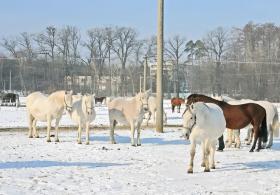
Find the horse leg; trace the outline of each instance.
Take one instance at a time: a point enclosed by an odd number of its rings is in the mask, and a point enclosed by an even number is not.
[[[167,116],[166,112],[163,112],[164,116],[164,124],[167,124]]]
[[[207,140],[204,146],[205,152],[205,167],[204,172],[210,172],[209,162],[210,150],[210,145],[209,140]]]
[[[82,123],[83,122],[79,121],[78,134],[78,138],[77,142],[78,144],[82,144],[81,139]]]
[[[236,139],[235,143],[235,147],[238,148],[240,148],[241,144],[240,137],[240,129],[235,129],[237,130],[234,130],[235,139]]]
[[[247,137],[245,139],[246,142],[247,140],[246,145],[250,145],[252,141],[253,135],[253,128],[249,128],[247,131]]]
[[[157,123],[156,122],[156,111],[154,111],[150,114],[152,114],[153,124]]]
[[[111,120],[110,123],[110,140],[111,144],[116,144],[116,143],[114,136],[114,130],[116,125],[116,121],[115,120]]]
[[[32,129],[33,122],[35,119],[30,113],[29,116],[29,131],[28,136],[29,138],[33,138]]]
[[[59,118],[55,120],[55,125],[56,137],[55,142],[59,142],[58,134],[59,128],[58,129],[59,123],[59,122],[61,118]]]
[[[131,133],[131,146],[137,146],[135,144],[135,140],[134,136],[135,132],[135,126],[133,120],[131,123],[130,121]]]
[[[174,113],[175,105],[172,105],[172,113]]]
[[[258,126],[254,126],[253,128],[254,136],[254,140],[251,148],[249,152],[254,152],[254,150],[256,146],[257,141],[259,137],[259,131],[256,130],[258,130]]]
[[[218,138],[219,143],[219,147],[218,147],[217,151],[223,151],[223,150],[225,147],[223,138],[223,134],[222,136]]]
[[[252,129],[248,128],[246,138],[245,136],[245,141],[249,141],[250,134],[250,130]]]
[[[268,130],[269,134],[269,140],[266,146],[266,148],[271,148],[271,147],[273,144],[273,129],[271,125],[269,125],[269,132]]]
[[[210,145],[210,169],[215,169],[215,161],[214,157],[215,153],[216,143],[218,141],[214,140],[216,141],[212,141]]]
[[[232,144],[233,130],[234,129],[227,129],[227,142],[226,147],[230,148]]]
[[[37,120],[35,118],[33,121],[33,137],[38,138],[39,138],[39,135],[37,130],[36,127]]]
[[[193,173],[193,162],[195,154],[196,144],[194,140],[191,141],[190,152],[190,160],[189,164],[188,173]]]
[[[151,111],[147,112],[149,113],[147,120],[147,122],[146,126],[148,126],[148,124],[151,118],[152,112]]]
[[[140,128],[140,124],[138,121],[137,128],[137,146],[141,146],[140,134],[141,130]]]
[[[177,110],[177,112],[180,113],[180,108],[181,104],[180,103],[177,107],[178,112]]]
[[[51,124],[51,118],[49,115],[47,118],[48,125],[47,126],[47,142],[51,142],[50,136]]]
[[[202,153],[202,160],[201,167],[205,167],[205,151],[204,146],[205,148],[205,143],[203,142],[201,143]]]
[[[88,122],[86,122],[86,145],[89,145],[89,129],[90,123]]]

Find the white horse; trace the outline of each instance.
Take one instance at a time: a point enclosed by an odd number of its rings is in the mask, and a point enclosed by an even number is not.
[[[50,137],[51,122],[55,119],[55,123],[56,137],[55,141],[59,143],[58,132],[58,126],[63,113],[64,109],[71,111],[72,107],[72,91],[69,92],[65,91],[57,91],[48,96],[48,97],[43,94],[40,92],[34,92],[27,96],[26,106],[27,108],[29,120],[29,136],[30,138],[35,137],[39,137],[38,133],[36,129],[36,125],[37,121],[40,121],[47,122],[47,142],[51,142]],[[33,128],[33,132],[32,134],[32,130]]]
[[[95,119],[96,115],[96,113],[94,107],[95,103],[94,102],[94,95],[89,95],[87,94],[83,96],[73,96],[73,100],[72,111],[68,112],[71,118],[78,126],[78,144],[81,144],[81,134],[82,128],[85,128],[86,130],[86,143],[88,146],[89,142],[89,127],[91,122]]]
[[[148,112],[145,113],[145,117],[143,117],[147,120],[146,121],[148,127],[148,124],[152,117],[153,123],[154,124],[155,124],[156,112],[157,108],[156,101],[156,97],[152,96],[150,96],[148,100]],[[163,123],[166,124],[167,122],[167,117],[166,112],[163,112]]]
[[[140,137],[140,127],[144,117],[145,112],[148,110],[148,99],[150,95],[150,90],[147,91],[138,93],[135,97],[126,99],[124,98],[118,98],[114,99],[109,102],[107,102],[109,115],[110,129],[110,140],[112,144],[115,144],[114,131],[115,127],[118,122],[123,124],[130,125],[131,133],[131,145],[135,147],[134,133],[135,135],[135,127],[137,130],[137,146],[141,146]]]
[[[269,140],[268,138],[268,143],[266,144],[266,148],[270,148],[272,146],[273,142],[273,138],[274,136],[277,137],[279,136],[279,129],[277,124],[279,123],[278,114],[278,112],[276,106],[271,103],[267,101],[256,101],[249,99],[243,99],[239,100],[235,100],[227,101],[227,103],[234,105],[238,104],[253,103],[257,104],[263,107],[266,111],[267,128],[268,132]],[[250,136],[247,144],[250,144],[252,140]],[[250,127],[247,131],[251,131]],[[240,135],[240,133],[235,135]],[[250,134],[249,132],[248,134]]]
[[[183,119],[184,135],[188,140],[189,138],[191,143],[190,148],[190,162],[189,166],[188,173],[193,173],[193,161],[195,154],[196,144],[201,142],[202,148],[203,159],[201,166],[205,167],[205,172],[209,172],[210,168],[215,169],[214,155],[215,153],[217,140],[223,133],[226,127],[226,122],[221,108],[215,104],[209,103],[198,102],[187,107],[183,114]]]

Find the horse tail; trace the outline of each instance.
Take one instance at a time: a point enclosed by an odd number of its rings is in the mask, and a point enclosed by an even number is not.
[[[273,119],[272,128],[273,134],[275,137],[279,137],[279,119],[278,112],[276,107],[274,107],[275,111],[275,114]]]
[[[265,116],[262,121],[261,126],[261,137],[263,137],[263,140],[261,141],[266,142],[267,142],[268,138],[267,124],[266,113]]]

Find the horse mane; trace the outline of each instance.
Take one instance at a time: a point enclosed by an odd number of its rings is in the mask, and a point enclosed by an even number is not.
[[[210,109],[208,105],[206,103],[202,102],[198,102],[194,105],[194,109],[197,114],[197,109],[199,109],[199,111],[203,114],[204,113],[208,113]]]
[[[63,90],[58,91],[54,92],[48,96],[48,99],[57,99],[55,98],[59,97],[59,100],[63,101],[63,99],[65,95],[65,91]]]
[[[187,103],[193,103],[198,102],[202,101],[200,102],[210,103],[214,103],[220,106],[224,106],[222,105],[227,104],[226,102],[217,100],[208,96],[201,94],[190,94],[192,95],[188,96],[187,101]]]

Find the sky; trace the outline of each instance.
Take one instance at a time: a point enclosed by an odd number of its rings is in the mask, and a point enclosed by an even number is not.
[[[15,36],[22,32],[36,33],[41,32],[49,25],[53,25],[59,28],[68,25],[73,25],[79,28],[83,34],[89,29],[96,27],[113,26],[125,26],[134,27],[141,38],[146,38],[152,35],[156,34],[157,18],[157,0],[43,0],[0,0],[0,26],[0,39],[4,37]],[[188,39],[199,39],[206,35],[206,33],[220,26],[227,28],[233,27],[241,27],[250,21],[257,23],[271,22],[280,25],[280,0],[165,0],[165,23],[164,34],[166,38],[176,35],[181,35]]]

